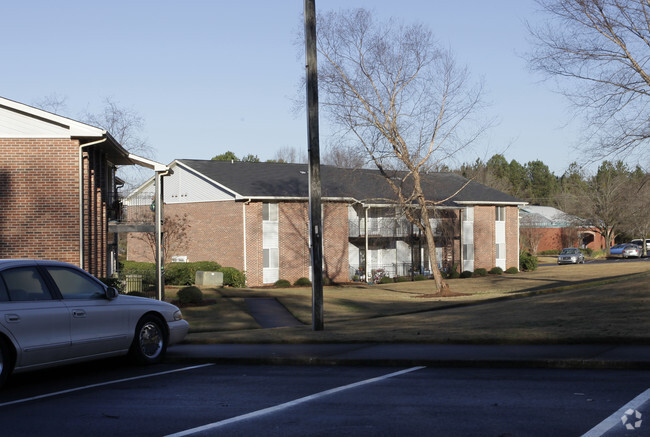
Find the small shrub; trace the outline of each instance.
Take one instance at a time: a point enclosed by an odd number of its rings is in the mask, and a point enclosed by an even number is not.
[[[485,275],[486,277],[488,273],[486,269],[482,268],[478,268],[474,270],[474,275],[484,277]]]
[[[203,293],[198,287],[194,286],[191,286],[180,289],[177,294],[178,299],[181,304],[201,304],[203,301]]]
[[[274,287],[279,288],[287,288],[291,287],[291,283],[287,280],[283,279],[280,279],[274,283]]]
[[[229,286],[237,288],[241,288],[245,287],[246,283],[246,278],[245,273],[232,267],[222,267],[218,270],[223,273],[223,282],[224,286]]]
[[[537,269],[538,265],[538,258],[527,252],[523,250],[520,254],[520,270],[525,271],[533,271]]]
[[[515,267],[511,267],[506,270],[506,273],[511,274],[515,274],[519,273],[519,270]]]
[[[399,276],[395,278],[395,282],[406,282],[410,279],[407,277],[403,276]]]
[[[502,275],[503,273],[503,269],[499,267],[493,267],[489,272],[490,274],[497,275]]]
[[[460,278],[469,278],[473,277],[474,273],[470,271],[466,270],[462,272],[459,275]]]
[[[308,278],[302,277],[301,277],[294,282],[294,286],[304,287],[307,286],[311,286],[311,282]]]
[[[420,274],[416,275],[414,277],[415,282],[416,281],[421,281],[426,280],[426,277],[424,275]]]
[[[393,283],[394,282],[393,278],[387,276],[383,276],[380,280],[380,283],[383,284]]]

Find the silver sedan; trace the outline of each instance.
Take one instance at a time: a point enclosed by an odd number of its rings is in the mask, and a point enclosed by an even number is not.
[[[94,359],[128,354],[137,362],[145,364],[157,363],[163,359],[168,345],[182,341],[190,327],[176,306],[155,300],[118,294],[116,288],[108,287],[91,275],[75,266],[63,262],[31,260],[0,260],[0,385],[5,382],[10,373]]]
[[[585,260],[584,255],[578,248],[564,248],[558,257],[557,264],[575,264],[584,263]]]

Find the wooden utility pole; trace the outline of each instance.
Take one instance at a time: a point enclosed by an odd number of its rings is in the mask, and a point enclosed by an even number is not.
[[[322,253],[322,222],[319,135],[318,104],[317,60],[316,45],[316,25],[315,0],[304,0],[304,16],[306,51],[306,78],[309,166],[309,204],[310,212],[309,217],[311,241],[312,285],[312,330],[319,331],[324,329],[323,314],[323,286]]]

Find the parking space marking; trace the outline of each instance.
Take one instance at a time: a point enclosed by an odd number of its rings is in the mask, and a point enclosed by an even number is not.
[[[426,366],[418,366],[377,377],[338,387],[310,395],[291,401],[271,407],[227,419],[209,424],[167,435],[166,437],[183,437],[218,428],[223,426],[273,413],[333,394],[365,385],[377,382],[408,373],[423,369]]]
[[[643,392],[603,421],[582,436],[583,437],[598,437],[603,435],[614,428],[616,426],[621,426],[622,422],[621,419],[628,409],[637,410],[650,399],[650,389],[648,389]]]
[[[116,380],[93,384],[55,392],[31,397],[2,403],[0,403],[0,407],[18,404],[46,398],[53,397],[74,392],[110,385],[158,376],[187,371],[214,365],[214,363],[207,363],[209,364],[204,364],[161,372]]]

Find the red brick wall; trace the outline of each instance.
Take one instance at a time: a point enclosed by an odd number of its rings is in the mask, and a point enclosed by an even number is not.
[[[78,141],[63,139],[0,139],[0,258],[25,258],[52,259],[64,261],[79,265],[79,222]]]
[[[495,217],[496,215],[495,206],[474,206],[474,268],[484,268],[489,270],[496,266],[495,227]],[[512,207],[506,206],[506,268],[513,267],[518,267],[518,243],[519,239],[518,216],[519,212],[517,207]]]
[[[349,232],[348,225],[348,207],[346,203],[324,203],[324,209],[323,226],[324,248],[323,252],[324,262],[323,269],[328,278],[336,282],[349,282],[349,241],[348,236]]]
[[[242,203],[229,202],[212,202],[177,204],[166,204],[164,208],[164,217],[183,217],[187,214],[189,226],[187,230],[186,244],[168,248],[168,258],[165,262],[170,262],[172,256],[187,256],[189,262],[204,261],[215,261],[224,266],[233,267],[243,271],[243,238]],[[142,239],[140,233],[129,233],[127,243],[127,259],[135,261],[154,262],[154,252],[150,245]]]
[[[484,268],[488,270],[492,268],[496,265],[495,232],[495,206],[474,206],[474,268]]]

